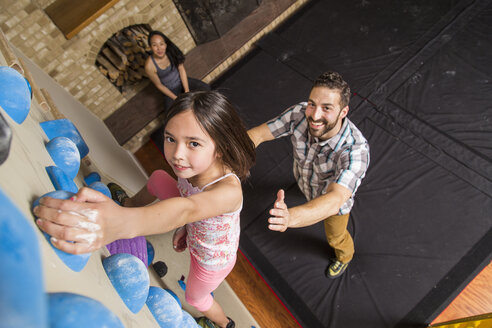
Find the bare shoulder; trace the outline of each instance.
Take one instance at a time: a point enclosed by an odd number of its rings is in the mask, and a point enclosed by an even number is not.
[[[211,198],[218,201],[227,207],[227,210],[224,212],[232,212],[236,210],[241,206],[242,202],[242,192],[241,183],[237,177],[233,175],[231,175],[211,185],[204,190],[204,192],[207,192],[211,195],[215,195]]]
[[[145,62],[144,68],[147,73],[151,72],[155,72],[157,71],[154,64],[152,62],[151,56],[152,55],[148,56]]]
[[[236,175],[230,175],[226,177],[207,187],[205,190],[215,190],[220,189],[222,193],[225,189],[232,191],[235,189],[239,188],[240,191],[241,187],[241,183],[239,179]]]

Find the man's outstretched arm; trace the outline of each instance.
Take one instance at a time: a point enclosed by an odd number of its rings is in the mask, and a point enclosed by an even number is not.
[[[254,143],[256,148],[257,147],[263,142],[268,141],[275,139],[274,138],[274,137],[267,125],[268,124],[264,123],[247,131],[250,138]]]
[[[340,208],[351,196],[351,190],[336,183],[331,183],[328,188],[325,194],[321,195],[306,203],[292,208],[288,208],[284,201],[285,195],[283,190],[279,190],[274,206],[269,212],[271,216],[268,220],[270,230],[283,232],[289,228],[296,228],[310,226],[329,217],[338,213]]]

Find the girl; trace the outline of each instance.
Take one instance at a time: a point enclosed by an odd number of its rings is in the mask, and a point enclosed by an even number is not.
[[[165,131],[164,155],[178,179],[177,186],[182,197],[167,197],[175,195],[174,191],[163,184],[169,177],[162,171],[154,172],[145,187],[131,199],[123,200],[124,205],[133,206],[151,202],[157,197],[168,199],[143,207],[120,207],[112,200],[92,189],[82,188],[72,200],[63,200],[44,197],[34,211],[38,218],[37,223],[41,229],[51,235],[53,244],[61,250],[71,253],[90,252],[118,239],[166,232],[178,228],[173,237],[173,244],[176,251],[183,251],[188,245],[191,257],[191,265],[187,281],[186,300],[206,316],[198,320],[203,327],[234,327],[234,322],[225,315],[221,307],[210,294],[227,276],[235,264],[239,238],[239,214],[242,207],[242,193],[240,180],[246,178],[255,158],[254,147],[238,115],[228,100],[217,91],[187,93],[180,95],[167,113],[164,125]]]
[[[148,36],[148,43],[152,51],[150,56],[146,59],[145,68],[147,75],[152,82],[165,96],[165,104],[167,110],[179,94],[193,90],[210,90],[209,85],[199,80],[188,78],[184,65],[185,57],[182,52],[169,38],[159,31],[151,31]]]

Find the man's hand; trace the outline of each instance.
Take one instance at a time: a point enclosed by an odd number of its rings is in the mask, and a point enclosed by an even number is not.
[[[289,222],[290,216],[287,206],[284,201],[285,197],[285,193],[284,190],[280,189],[277,194],[277,198],[275,202],[274,207],[269,212],[272,216],[268,219],[269,225],[268,227],[270,230],[282,232],[286,231],[289,226]]]

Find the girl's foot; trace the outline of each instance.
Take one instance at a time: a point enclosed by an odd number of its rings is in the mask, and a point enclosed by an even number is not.
[[[203,316],[204,317],[201,317],[196,319],[197,323],[200,327],[207,328],[221,328],[209,319],[208,318]],[[228,317],[229,321],[226,327],[227,328],[235,328],[235,323],[232,319]]]

